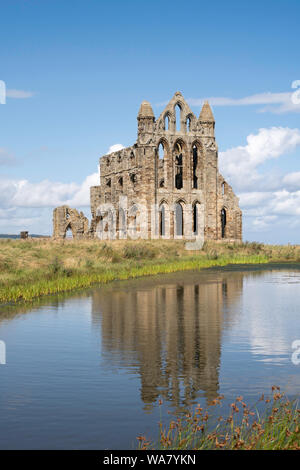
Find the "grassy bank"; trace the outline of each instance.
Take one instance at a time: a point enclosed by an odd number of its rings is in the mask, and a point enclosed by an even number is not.
[[[0,303],[31,300],[42,295],[65,292],[70,290],[89,287],[94,284],[126,279],[155,274],[176,272],[182,270],[199,269],[230,264],[259,263],[266,263],[272,261],[300,261],[300,247],[296,246],[266,246],[256,243],[246,243],[238,245],[226,244],[206,243],[202,251],[186,251],[184,241],[116,241],[110,242],[64,240],[66,241],[38,240],[0,240]]]
[[[175,418],[166,428],[160,422],[159,441],[155,443],[149,441],[143,436],[138,437],[139,449],[190,450],[215,450],[219,449],[242,450],[300,450],[300,409],[298,409],[297,402],[290,402],[280,391],[279,387],[272,387],[272,396],[266,399],[263,395],[257,404],[251,408],[243,401],[243,397],[239,397],[230,405],[230,409],[225,416],[216,414],[212,418],[211,409],[217,407],[224,412],[224,407],[222,403],[224,397],[220,396],[211,403],[209,410],[205,410],[198,406],[191,413],[187,413],[184,418]]]

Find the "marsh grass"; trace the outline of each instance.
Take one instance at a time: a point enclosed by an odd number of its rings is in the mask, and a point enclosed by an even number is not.
[[[107,241],[77,241],[73,240],[55,241],[47,239],[21,240],[1,239],[0,244],[0,303],[22,300],[28,301],[40,296],[89,287],[94,284],[163,273],[170,273],[183,270],[208,268],[214,266],[224,266],[228,264],[261,263],[266,263],[270,261],[300,261],[300,246],[275,247],[254,242],[250,243],[236,244],[206,242],[202,251],[186,251],[184,241],[167,240]]]
[[[217,418],[210,413],[212,408],[223,408],[222,403],[224,396],[218,396],[209,406],[209,410],[204,410],[199,404],[193,411],[186,414],[184,418],[174,418],[166,428],[160,421],[159,428],[159,440],[156,444],[148,440],[143,436],[138,436],[139,448],[144,450],[149,449],[178,450],[215,450],[219,449],[242,450],[300,450],[300,410],[296,401],[290,402],[281,391],[279,387],[273,386],[271,398],[261,397],[259,401],[250,409],[244,401],[242,397],[238,397],[230,406],[226,416],[221,415]],[[163,405],[160,400],[159,405]]]

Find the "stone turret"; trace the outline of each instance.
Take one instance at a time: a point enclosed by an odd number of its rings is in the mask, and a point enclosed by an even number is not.
[[[138,142],[143,143],[143,144],[147,143],[152,135],[154,130],[154,126],[155,118],[151,105],[148,101],[143,101],[140,107],[137,118],[138,122]]]
[[[214,137],[215,120],[210,106],[208,102],[209,101],[205,101],[201,110],[198,121],[200,125],[200,128],[204,129],[203,130],[203,135],[206,136],[210,137]]]
[[[154,118],[154,114],[150,103],[148,101],[144,100],[141,104],[138,115],[138,117],[149,118]]]
[[[202,108],[201,113],[200,111],[199,121],[204,121],[204,122],[208,121],[211,122],[215,122],[215,120],[210,106],[208,101],[205,101]]]

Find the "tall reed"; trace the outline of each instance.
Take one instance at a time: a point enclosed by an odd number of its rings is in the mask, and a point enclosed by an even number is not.
[[[138,436],[139,449],[190,450],[219,450],[223,449],[238,450],[300,450],[300,410],[296,401],[290,402],[277,386],[273,386],[271,399],[262,396],[257,404],[251,408],[243,401],[243,397],[238,397],[231,403],[229,412],[225,417],[221,415],[217,418],[199,405],[191,412],[187,413],[184,418],[175,418],[166,426],[159,422],[159,439],[156,443],[149,440],[144,436]],[[224,396],[219,396],[210,405],[210,409],[222,405]],[[259,413],[259,407],[264,410]]]

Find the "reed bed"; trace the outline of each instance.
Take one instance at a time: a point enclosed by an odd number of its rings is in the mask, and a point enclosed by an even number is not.
[[[233,244],[219,243],[206,243],[201,251],[187,251],[183,241],[164,240],[146,241],[142,240],[134,241],[114,241],[110,242],[65,240],[60,242],[40,239],[32,240],[8,240],[0,240],[0,303],[23,301],[29,301],[40,296],[69,291],[75,289],[87,288],[98,283],[106,283],[112,281],[187,270],[195,270],[217,266],[224,266],[230,264],[258,264],[273,261],[300,261],[300,247],[296,246],[276,247],[254,243]]]
[[[174,418],[166,427],[160,421],[159,428],[159,439],[157,443],[152,442],[144,436],[138,436],[139,449],[190,450],[300,450],[300,411],[297,401],[291,401],[281,392],[279,387],[273,385],[271,398],[261,397],[257,403],[251,408],[243,401],[243,397],[237,397],[235,401],[230,404],[229,411],[226,416],[220,415],[216,419],[216,413],[210,414],[211,408],[225,408],[222,404],[224,396],[217,397],[209,406],[209,410],[204,410],[199,404],[193,411],[186,414],[184,418]]]

